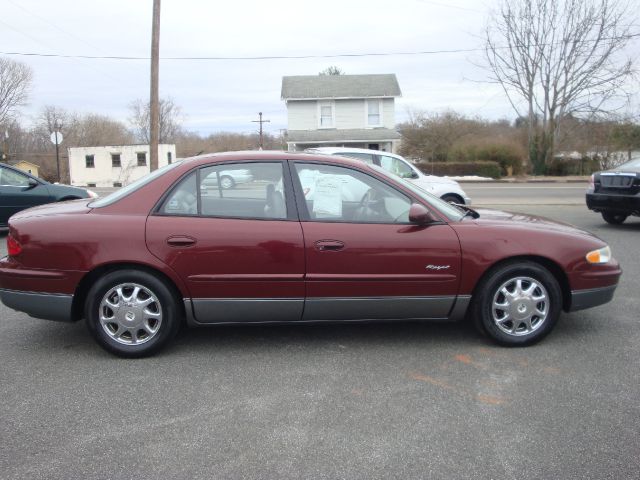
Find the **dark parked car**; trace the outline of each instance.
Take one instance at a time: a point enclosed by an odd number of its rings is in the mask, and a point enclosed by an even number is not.
[[[604,220],[611,224],[622,224],[630,215],[640,216],[640,159],[633,159],[611,170],[596,173],[591,176],[590,184],[586,194],[586,201],[588,208],[596,212],[600,212]]]
[[[5,164],[0,164],[0,228],[7,227],[7,223],[10,216],[17,212],[34,206],[57,201],[97,197],[96,194],[85,189],[66,185],[52,184],[21,170]]]
[[[240,152],[199,157],[171,164],[101,199],[45,205],[12,216],[7,240],[8,256],[0,260],[0,296],[5,305],[38,318],[71,321],[83,318],[99,345],[116,354],[131,357],[148,355],[170,341],[182,322],[192,325],[357,321],[458,320],[469,314],[485,334],[503,345],[528,345],[541,339],[554,327],[562,310],[574,311],[602,304],[612,299],[621,271],[608,246],[592,234],[539,217],[451,205],[375,165],[349,158],[277,152]],[[250,170],[253,178],[240,189],[202,188],[203,180],[220,171]]]

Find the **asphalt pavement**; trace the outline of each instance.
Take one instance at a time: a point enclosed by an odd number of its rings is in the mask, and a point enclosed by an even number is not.
[[[491,206],[486,200],[500,199],[497,206],[546,216],[588,229],[610,243],[625,272],[612,304],[563,316],[555,330],[540,344],[526,348],[501,348],[484,338],[466,324],[410,323],[359,325],[252,327],[220,327],[183,331],[175,343],[154,358],[123,361],[97,348],[82,324],[63,324],[33,319],[0,305],[0,479],[304,479],[441,479],[617,479],[640,478],[640,324],[638,316],[640,265],[639,247],[640,219],[632,218],[620,226],[609,226],[596,214],[569,199],[548,205],[541,204],[544,195],[563,196],[561,192],[498,189],[475,193],[474,203]],[[7,251],[2,239],[1,255]]]

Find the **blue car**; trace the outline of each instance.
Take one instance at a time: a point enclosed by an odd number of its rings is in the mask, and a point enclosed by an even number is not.
[[[97,194],[87,189],[65,185],[53,184],[6,164],[0,164],[0,228],[7,228],[9,217],[22,210],[39,205],[52,202],[85,198],[96,198]]]

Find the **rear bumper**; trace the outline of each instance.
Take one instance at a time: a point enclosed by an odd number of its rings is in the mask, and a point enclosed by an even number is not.
[[[18,291],[4,289],[0,289],[0,300],[8,307],[15,310],[23,312],[34,318],[68,322],[72,321],[72,314],[73,295],[42,293]]]
[[[628,214],[636,214],[640,213],[640,195],[627,194],[595,193],[590,192],[586,194],[586,203],[588,208],[597,212],[605,211],[625,213]]]
[[[617,284],[610,286],[592,289],[572,291],[571,294],[571,305],[569,311],[572,312],[581,310],[593,307],[607,303],[612,300],[615,291],[617,287]]]

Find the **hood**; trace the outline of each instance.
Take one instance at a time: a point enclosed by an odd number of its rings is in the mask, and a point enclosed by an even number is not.
[[[520,213],[488,209],[479,208],[475,209],[480,215],[479,219],[472,220],[479,225],[497,227],[501,226],[515,228],[542,230],[549,232],[554,232],[564,234],[585,236],[600,240],[597,236],[568,223],[565,223],[539,216]]]
[[[92,209],[87,205],[95,199],[88,198],[82,199],[58,202],[51,203],[38,206],[23,210],[15,214],[11,218],[11,220],[21,220],[26,218],[44,216],[75,214],[80,214],[89,212]]]

